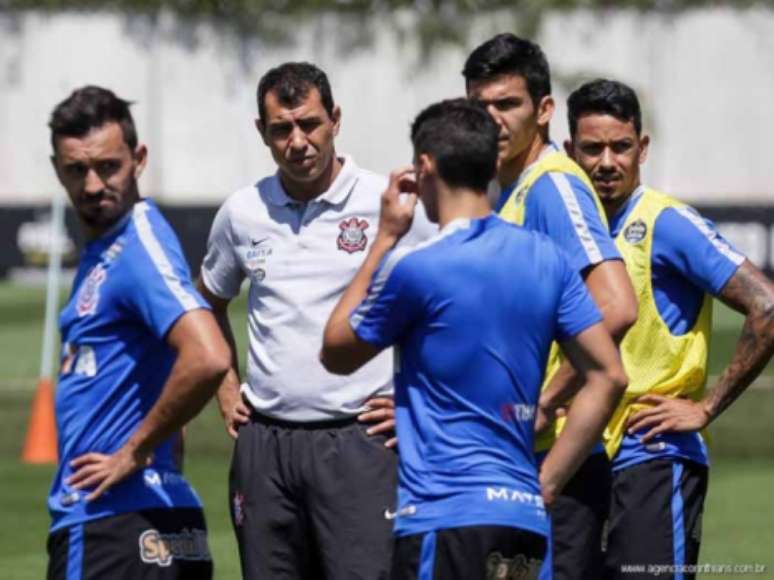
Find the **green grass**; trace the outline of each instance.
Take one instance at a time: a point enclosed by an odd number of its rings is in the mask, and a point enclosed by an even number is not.
[[[44,291],[0,284],[0,386],[0,511],[4,515],[0,530],[0,577],[15,580],[38,579],[44,576],[46,563],[45,542],[49,522],[45,501],[53,471],[51,467],[26,466],[18,461],[39,366]],[[710,489],[704,521],[704,540],[700,561],[714,564],[765,563],[774,578],[774,556],[771,551],[774,540],[770,491],[774,477],[774,388],[753,388],[716,422],[712,429],[712,465]],[[214,404],[210,404],[188,429],[186,474],[199,493],[205,505],[217,578],[225,580],[240,578],[237,550],[228,514],[227,481],[231,447]],[[710,365],[710,374],[718,374],[730,358],[741,324],[741,317],[722,306],[715,311],[715,326]],[[235,303],[231,313],[241,356],[245,351],[246,306],[243,300]],[[766,383],[771,384],[774,370],[769,364]]]

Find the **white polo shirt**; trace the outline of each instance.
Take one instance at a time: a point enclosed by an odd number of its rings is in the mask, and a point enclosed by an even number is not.
[[[329,190],[307,203],[298,202],[286,194],[277,173],[231,195],[217,213],[211,231],[201,273],[204,284],[214,294],[225,299],[235,298],[245,277],[249,277],[247,384],[242,386],[243,394],[257,411],[268,416],[293,421],[319,421],[351,416],[362,411],[364,401],[373,396],[392,393],[392,352],[386,350],[351,376],[343,377],[328,373],[318,359],[324,326],[340,297],[360,266],[377,232],[381,194],[387,186],[387,178],[359,168],[350,157],[344,157],[343,167]],[[437,233],[437,227],[428,221],[422,204],[418,202],[413,227],[400,243],[412,245]]]

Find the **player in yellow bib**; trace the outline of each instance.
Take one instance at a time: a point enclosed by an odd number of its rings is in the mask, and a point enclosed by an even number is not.
[[[549,140],[549,124],[554,110],[548,62],[538,45],[510,34],[499,34],[475,49],[468,58],[463,71],[468,97],[482,103],[499,125],[499,153],[497,177],[499,196],[494,205],[501,217],[526,228],[546,234],[565,251],[574,269],[580,272],[593,298],[603,314],[606,329],[619,340],[636,318],[636,300],[622,260],[609,234],[602,207],[583,171]],[[553,565],[546,566],[556,579],[598,578],[602,570],[601,536],[609,502],[610,467],[601,442],[556,500],[551,511]],[[551,420],[556,409],[567,402],[579,385],[573,368],[561,359],[555,346],[548,362],[544,390],[540,398],[537,428]],[[560,426],[549,425],[538,443],[538,451],[546,452]]]
[[[640,106],[635,91],[618,81],[598,80],[583,85],[568,98],[568,111],[571,139],[564,146],[586,172],[602,200],[615,242],[623,257],[639,302],[639,318],[621,343],[621,354],[631,382],[605,433],[605,445],[612,459],[614,474],[607,547],[606,578],[622,579],[653,578],[646,566],[673,566],[674,579],[693,578],[689,568],[697,562],[701,533],[700,524],[707,484],[708,453],[700,432],[752,382],[769,361],[774,350],[774,285],[694,210],[674,198],[640,184],[639,167],[646,159],[650,139],[642,133]],[[732,360],[709,394],[705,390],[713,295],[747,317]],[[632,573],[629,565],[644,566],[643,574]]]

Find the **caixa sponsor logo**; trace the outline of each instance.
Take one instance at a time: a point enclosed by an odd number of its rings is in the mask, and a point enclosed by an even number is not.
[[[508,403],[501,406],[500,411],[502,417],[505,421],[510,422],[514,421],[521,422],[532,422],[535,417],[535,405],[513,404]]]
[[[193,560],[198,561],[211,559],[207,540],[206,531],[199,529],[189,529],[185,528],[179,533],[172,533],[164,534],[155,529],[145,530],[139,537],[139,547],[141,560],[146,563],[155,564],[161,567],[169,567],[174,560]]]
[[[541,496],[518,490],[505,487],[486,487],[486,500],[492,502],[514,502],[534,506],[540,509],[544,509],[544,504]]]

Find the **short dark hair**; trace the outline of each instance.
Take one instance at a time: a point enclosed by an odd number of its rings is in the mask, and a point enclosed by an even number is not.
[[[568,119],[571,138],[576,135],[578,120],[582,115],[592,113],[610,115],[623,122],[633,122],[637,135],[641,135],[642,125],[640,105],[635,91],[627,85],[619,81],[604,79],[597,79],[584,84],[568,96]]]
[[[268,92],[273,91],[281,104],[285,106],[292,106],[300,104],[308,95],[311,88],[316,88],[320,95],[322,103],[329,117],[333,116],[334,103],[330,84],[326,73],[315,65],[307,62],[288,62],[271,69],[260,79],[257,90],[257,101],[260,120],[266,120],[265,99]]]
[[[416,158],[422,154],[428,154],[435,160],[441,179],[452,187],[466,187],[481,191],[486,190],[489,183],[496,174],[498,151],[498,126],[483,106],[465,99],[445,100],[427,107],[415,119],[411,128],[411,138]]]
[[[542,98],[551,94],[551,84],[549,64],[540,46],[528,40],[520,38],[510,33],[501,33],[486,41],[471,52],[466,61],[462,73],[467,83],[489,80],[502,75],[518,75],[525,79],[529,93],[534,105],[537,106]]]
[[[48,125],[51,130],[51,141],[52,147],[56,153],[56,141],[58,137],[83,137],[93,129],[100,127],[110,122],[118,123],[122,130],[124,141],[133,152],[136,148],[138,143],[137,133],[133,118],[130,111],[131,102],[119,98],[110,90],[97,86],[89,85],[74,90],[69,97],[59,103],[53,110]]]

